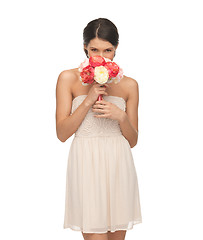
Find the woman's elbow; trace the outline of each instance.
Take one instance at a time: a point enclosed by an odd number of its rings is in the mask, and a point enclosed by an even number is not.
[[[137,139],[136,142],[135,142],[132,144],[130,144],[131,149],[132,148],[136,146],[137,144]]]
[[[64,142],[68,139],[66,138],[65,138],[61,132],[60,133],[59,129],[56,128],[56,132],[57,138],[62,142]]]
[[[61,142],[65,142],[67,140],[65,139],[57,133],[57,137]]]

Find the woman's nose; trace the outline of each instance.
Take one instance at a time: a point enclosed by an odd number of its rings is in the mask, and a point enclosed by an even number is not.
[[[99,56],[103,57],[103,53],[99,53]]]

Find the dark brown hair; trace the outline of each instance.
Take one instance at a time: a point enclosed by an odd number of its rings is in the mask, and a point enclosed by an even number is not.
[[[119,36],[117,28],[114,23],[109,20],[105,18],[99,18],[89,22],[83,31],[83,44],[85,44],[87,46],[92,39],[96,38],[96,37],[106,41],[109,41],[112,45],[116,47],[118,45],[119,41]],[[85,48],[84,50],[87,57],[88,57],[88,52]]]

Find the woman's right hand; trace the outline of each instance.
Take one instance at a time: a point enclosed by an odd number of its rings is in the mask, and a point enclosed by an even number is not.
[[[85,100],[91,105],[92,105],[97,101],[98,97],[100,94],[104,95],[108,95],[108,93],[106,91],[106,87],[110,87],[109,86],[108,84],[100,84],[96,82],[95,81],[92,85],[92,87],[91,87]]]

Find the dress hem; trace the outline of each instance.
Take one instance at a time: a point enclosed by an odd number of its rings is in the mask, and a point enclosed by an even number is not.
[[[97,234],[102,233],[106,233],[110,231],[111,232],[113,232],[121,230],[127,230],[125,231],[133,229],[136,224],[138,224],[142,223],[142,220],[139,220],[132,222],[132,224],[130,228],[120,228],[113,230],[112,231],[109,227],[105,232],[98,232],[94,231],[92,232],[88,231],[84,231],[79,227],[78,226],[76,230],[75,226],[69,224],[64,226],[64,229],[68,229],[68,228],[73,230],[76,231],[80,231],[84,233],[99,233]]]

